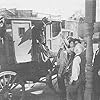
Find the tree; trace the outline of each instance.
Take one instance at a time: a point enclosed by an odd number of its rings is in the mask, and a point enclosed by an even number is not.
[[[69,20],[72,20],[77,21],[81,23],[84,22],[85,18],[84,14],[82,14],[82,11],[76,11],[70,18],[69,16]]]
[[[86,65],[86,83],[85,87],[84,100],[92,100],[93,91],[92,87],[93,88],[92,84],[93,78],[92,80],[93,76],[93,69],[92,65],[93,53],[93,43],[92,38],[93,36],[94,24],[96,16],[96,0],[85,0],[85,27],[87,42],[86,57],[86,62],[87,60]]]

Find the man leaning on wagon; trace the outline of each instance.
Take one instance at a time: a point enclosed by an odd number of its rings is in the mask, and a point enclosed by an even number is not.
[[[75,54],[74,54],[73,50],[74,50],[75,43],[74,39],[70,39],[69,41],[69,45],[66,45],[67,42],[65,40],[65,43],[63,43],[62,48],[61,47],[58,53],[57,60],[57,65],[59,66],[58,71],[58,86],[61,92],[61,95],[62,99],[66,98],[66,90],[65,83],[64,79],[65,81],[64,73],[63,75],[65,68],[69,67],[68,66],[68,63],[70,63],[72,59],[73,59]]]

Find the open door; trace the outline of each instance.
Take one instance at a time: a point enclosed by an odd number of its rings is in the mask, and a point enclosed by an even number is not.
[[[20,42],[22,37],[29,28],[31,25],[31,21],[12,21],[12,26],[13,34],[13,38],[15,50],[15,55],[17,63],[23,62],[27,62],[31,61],[31,57],[32,58],[30,54],[28,54],[29,51],[31,47],[32,41],[30,40],[27,41],[18,46],[18,45]]]

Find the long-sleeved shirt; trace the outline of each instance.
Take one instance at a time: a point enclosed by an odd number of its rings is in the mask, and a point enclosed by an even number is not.
[[[73,81],[77,81],[80,73],[80,66],[81,60],[80,56],[76,56],[73,60],[72,69],[72,74],[70,80],[71,84]]]
[[[63,50],[60,52],[60,56],[58,60],[57,58],[57,65],[59,65],[60,66],[58,71],[59,72],[57,73],[61,75],[63,71],[64,67],[65,67],[68,60],[68,55],[67,51]]]

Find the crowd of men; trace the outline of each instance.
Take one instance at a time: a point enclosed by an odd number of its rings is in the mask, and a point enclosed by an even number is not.
[[[86,64],[85,53],[86,49],[85,48],[85,41],[81,41],[78,39],[69,38],[66,42],[66,39],[63,44],[62,45],[62,46],[59,51],[59,55],[57,57],[58,74],[58,85],[61,92],[61,97],[62,99],[73,100],[83,100],[83,94],[85,79],[85,62]]]
[[[86,59],[86,45],[87,47],[86,41],[74,38],[67,38],[69,39],[65,39],[61,45],[61,46],[58,52],[56,57],[57,71],[58,86],[60,91],[61,99],[62,100],[84,100],[84,94],[86,79],[85,75]],[[100,48],[100,42],[98,45],[98,49],[95,54],[93,65],[93,88],[94,100],[99,100],[100,98],[99,99],[100,91],[99,87],[100,81],[100,62],[99,64],[100,54],[99,50]]]

